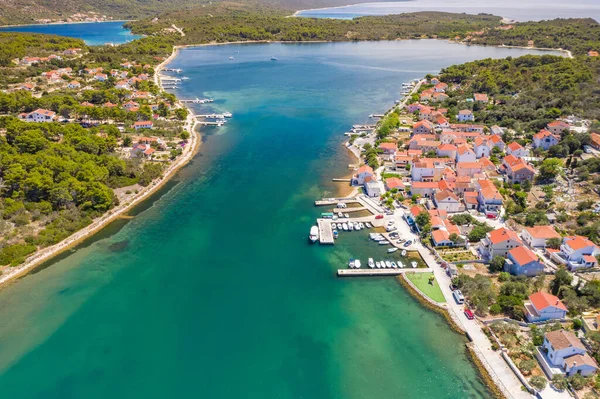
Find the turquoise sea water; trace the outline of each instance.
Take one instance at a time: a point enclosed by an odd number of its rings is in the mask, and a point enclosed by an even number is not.
[[[536,21],[560,18],[593,18],[600,22],[600,3],[596,0],[574,0],[567,2],[559,0],[505,0],[501,1],[485,0],[481,1],[465,0],[407,0],[405,1],[381,2],[371,3],[367,2],[346,6],[307,10],[300,11],[298,15],[304,17],[344,19],[351,19],[362,16],[373,15],[383,15],[407,13],[423,11],[438,11],[474,14],[484,13],[496,15],[519,21]]]
[[[395,398],[486,398],[490,395],[465,355],[463,337],[451,331],[441,317],[420,307],[393,278],[337,279],[334,273],[351,258],[386,257],[385,249],[370,243],[365,232],[344,233],[334,247],[308,244],[308,230],[321,210],[313,206],[314,199],[335,194],[337,187],[330,178],[346,174],[352,160],[342,146],[344,132],[353,124],[368,121],[367,114],[384,111],[397,97],[402,83],[452,63],[489,57],[519,56],[523,50],[458,46],[439,41],[408,41],[404,42],[234,45],[183,49],[171,66],[184,69],[180,98],[213,97],[216,103],[196,111],[228,110],[235,114],[227,127],[207,130],[199,153],[160,194],[134,211],[135,219],[115,224],[65,257],[0,291],[0,392],[6,398],[165,398],[169,397],[238,398],[384,399]]]
[[[139,38],[140,36],[132,34],[130,30],[124,29],[122,21],[109,21],[111,22],[89,23],[59,24],[33,25],[29,25],[6,27],[0,28],[0,32],[23,32],[47,34],[53,34],[83,39],[89,45],[102,45],[107,43],[120,44]]]

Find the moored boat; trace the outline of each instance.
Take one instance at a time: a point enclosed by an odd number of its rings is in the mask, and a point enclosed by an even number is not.
[[[349,222],[348,225],[348,227],[350,231],[354,230],[354,224],[351,222]]]
[[[312,243],[316,242],[319,238],[319,231],[317,226],[312,226],[310,230],[309,238]]]
[[[407,251],[406,250],[402,250],[401,254],[402,256],[406,256],[407,255]]]
[[[392,248],[389,248],[387,251],[388,253],[392,253],[397,251],[399,249],[395,247]]]
[[[337,230],[333,230],[333,235],[334,239],[338,238],[338,232]]]
[[[355,261],[354,259],[350,259],[348,264],[349,268],[355,268]]]
[[[411,264],[411,265],[413,268],[417,268],[418,265],[416,261],[412,261]]]
[[[388,245],[389,243],[388,241],[384,239],[384,240],[379,241],[378,244],[381,245]]]
[[[370,268],[374,268],[374,263],[373,258],[368,258],[368,264]]]
[[[381,268],[381,265],[379,261],[377,261],[376,263],[375,261],[376,268],[379,268],[377,269]]]
[[[385,261],[386,266],[387,268],[391,268],[392,266],[391,267],[391,262],[389,261]]]
[[[343,223],[342,226],[342,227],[344,231],[348,231],[348,227],[347,223]]]
[[[359,268],[361,267],[361,263],[359,259],[356,259],[355,262],[355,268]]]
[[[396,269],[398,267],[396,263],[393,261],[391,263],[392,268]]]

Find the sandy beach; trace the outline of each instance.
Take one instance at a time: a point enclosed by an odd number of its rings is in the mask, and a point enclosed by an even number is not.
[[[196,130],[197,122],[188,107],[188,116],[185,127],[190,133],[190,141],[183,151],[182,155],[169,165],[161,177],[152,182],[149,186],[140,189],[138,193],[126,202],[112,209],[86,227],[80,230],[58,243],[40,250],[31,255],[24,263],[18,266],[5,269],[0,278],[0,287],[17,278],[25,275],[36,267],[78,244],[95,234],[114,221],[121,217],[142,201],[148,198],[168,181],[178,170],[189,162],[196,153],[200,145],[200,134]],[[155,68],[154,80],[156,84],[160,85],[159,74],[166,65],[176,57],[178,48],[174,48],[171,55]],[[186,107],[181,102],[177,106]]]

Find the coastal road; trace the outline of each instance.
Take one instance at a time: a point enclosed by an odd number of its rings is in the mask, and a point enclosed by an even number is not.
[[[467,333],[472,342],[474,350],[496,383],[508,398],[523,399],[529,399],[534,396],[521,390],[522,385],[510,368],[501,356],[491,348],[491,343],[483,331],[480,324],[474,320],[468,320],[463,312],[465,305],[460,305],[455,302],[450,288],[451,280],[442,267],[424,246],[418,240],[410,247],[418,249],[425,262],[432,271],[446,300],[445,306],[453,320]],[[403,218],[405,210],[399,208],[394,214],[399,235],[404,238],[413,240],[418,239]]]

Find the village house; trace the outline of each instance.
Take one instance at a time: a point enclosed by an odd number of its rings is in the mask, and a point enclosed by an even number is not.
[[[478,133],[483,134],[484,132],[485,127],[484,125],[474,124],[464,124],[458,123],[456,124],[451,124],[449,129],[452,131],[459,132],[465,132]]]
[[[475,102],[487,103],[489,100],[488,95],[484,93],[475,93],[473,98]]]
[[[71,75],[72,73],[72,68],[68,67],[64,68],[60,68],[56,70],[57,73],[61,75]]]
[[[471,191],[467,191],[463,193],[463,202],[466,210],[477,210],[479,205],[478,197],[479,193]]]
[[[528,245],[533,248],[546,248],[548,240],[552,238],[561,238],[561,236],[556,232],[552,226],[536,226],[532,227],[527,227],[521,232],[521,236],[524,242]]]
[[[448,190],[443,190],[433,195],[434,203],[439,210],[444,210],[448,213],[453,213],[460,212],[464,210],[461,202],[457,195],[452,192]]]
[[[446,83],[442,82],[438,83],[434,86],[434,91],[438,93],[443,93],[448,89],[448,85]]]
[[[139,104],[133,101],[129,101],[123,104],[123,108],[130,110],[135,108],[135,109],[139,108]]]
[[[474,121],[474,115],[472,111],[467,109],[466,109],[458,111],[457,120],[461,122],[470,121]]]
[[[570,129],[570,125],[566,122],[557,120],[557,121],[550,122],[547,126],[547,130],[551,132],[553,134],[559,135],[565,131],[567,131]]]
[[[439,84],[440,82],[440,80],[436,77],[435,77],[430,80],[430,84],[435,85]]]
[[[133,64],[129,62],[123,62],[125,63],[121,63],[120,66],[122,68],[124,68],[128,69],[133,67]]]
[[[413,135],[424,134],[434,134],[435,132],[434,126],[432,122],[425,120],[424,120],[417,122],[413,127]]]
[[[31,83],[22,83],[20,87],[21,90],[29,91],[33,91],[35,87],[35,85]]]
[[[98,73],[93,77],[98,81],[103,82],[107,80],[107,75],[103,73]]]
[[[118,89],[123,89],[128,90],[131,88],[126,80],[121,80],[115,83],[115,88]]]
[[[56,114],[55,112],[43,109],[38,109],[34,111],[27,114],[25,118],[25,122],[53,122],[56,118]]]
[[[137,129],[135,130],[144,129],[152,129],[153,127],[153,122],[151,121],[138,121],[133,124],[133,128]]]
[[[486,215],[486,217],[491,217],[496,218],[501,212],[503,201],[503,197],[491,180],[478,180],[477,182],[479,189],[477,194],[478,210]]]
[[[507,155],[512,155],[517,158],[521,158],[529,156],[529,151],[519,144],[520,143],[514,142],[512,142],[507,145],[506,152]]]
[[[420,112],[423,109],[431,109],[431,107],[421,104],[417,102],[418,103],[412,103],[407,105],[406,108],[408,113],[414,113],[418,111]]]
[[[493,143],[487,138],[481,137],[477,137],[474,142],[474,150],[477,158],[488,157],[489,157],[492,151],[493,145]]]
[[[595,374],[598,369],[597,363],[587,352],[585,347],[572,331],[558,330],[545,333],[542,347],[543,357],[541,364],[549,376],[554,374],[552,368],[557,368],[561,370],[561,374],[565,374],[569,376],[576,374],[580,374],[583,376],[589,376]],[[545,364],[546,360],[551,367]]]
[[[379,144],[378,149],[379,149],[383,151],[384,158],[388,160],[393,160],[396,152],[398,148],[396,143],[388,142],[384,142]]]
[[[546,129],[542,129],[542,130],[533,136],[533,142],[532,144],[534,148],[541,148],[544,150],[548,150],[552,146],[557,145],[560,141],[560,136],[552,133]]]
[[[487,233],[485,238],[481,239],[481,243],[479,250],[485,258],[491,259],[497,256],[506,257],[509,251],[512,249],[523,245],[516,232],[503,227]]]
[[[501,136],[497,134],[492,134],[490,137],[490,141],[492,142],[494,147],[498,148],[499,150],[504,151],[505,147],[505,144]]]
[[[595,133],[591,133],[590,135],[590,139],[591,141],[590,145],[597,150],[600,150],[600,134]]]
[[[531,277],[544,273],[544,264],[541,262],[536,254],[528,248],[524,246],[520,246],[510,250],[507,255],[505,262],[504,271],[514,275],[523,275]]]
[[[405,187],[403,182],[400,178],[394,177],[390,177],[385,180],[385,187],[387,191],[391,190],[396,189],[400,191],[404,191]]]
[[[435,160],[430,158],[423,158],[413,163],[411,170],[411,177],[414,182],[427,181],[439,181],[442,177],[446,168],[446,164],[442,161]]]
[[[70,48],[68,49],[63,51],[63,54],[66,55],[76,55],[82,50],[79,48]]]
[[[81,85],[78,81],[72,81],[68,83],[67,88],[70,89],[78,89],[82,86]]]
[[[449,127],[449,121],[442,115],[438,113],[436,113],[433,121],[435,126],[436,127],[441,129]]]
[[[368,165],[363,165],[358,169],[357,173],[353,176],[352,181],[352,185],[357,185],[361,186],[365,184],[366,182],[371,180],[374,179],[374,173],[372,168]]]
[[[364,184],[365,191],[368,196],[370,197],[377,198],[381,196],[382,192],[381,186],[378,181],[374,180],[370,180]]]
[[[431,101],[433,98],[434,90],[432,87],[431,89],[427,89],[420,93],[420,101]]]
[[[476,176],[482,174],[483,171],[481,162],[476,161],[474,162],[456,162],[456,176]]]
[[[496,135],[501,137],[504,133],[504,131],[501,127],[497,125],[494,125],[490,127],[490,131],[491,135]]]
[[[466,145],[462,145],[457,148],[456,159],[457,164],[458,163],[465,162],[475,162],[477,159],[475,152],[467,146]]]
[[[449,97],[447,94],[443,93],[436,92],[432,94],[432,101],[437,102],[442,102],[448,99]]]
[[[600,248],[587,238],[582,236],[568,236],[564,238],[559,251],[550,251],[550,255],[551,259],[559,263],[566,265],[569,270],[576,270],[585,268],[589,268],[597,266],[597,261],[596,256],[600,254]]]
[[[511,154],[505,157],[503,161],[501,169],[505,174],[506,180],[514,184],[517,183],[521,183],[524,181],[533,181],[535,175],[535,171],[531,165],[530,165],[522,159],[518,159]]]
[[[558,297],[544,292],[538,292],[529,296],[529,301],[525,302],[524,306],[527,320],[530,322],[539,322],[549,320],[560,320],[565,318],[568,311],[567,307],[562,302]]]
[[[456,157],[457,152],[457,148],[455,145],[451,144],[441,144],[436,148],[436,153],[438,157],[447,157],[453,159],[457,158]]]

